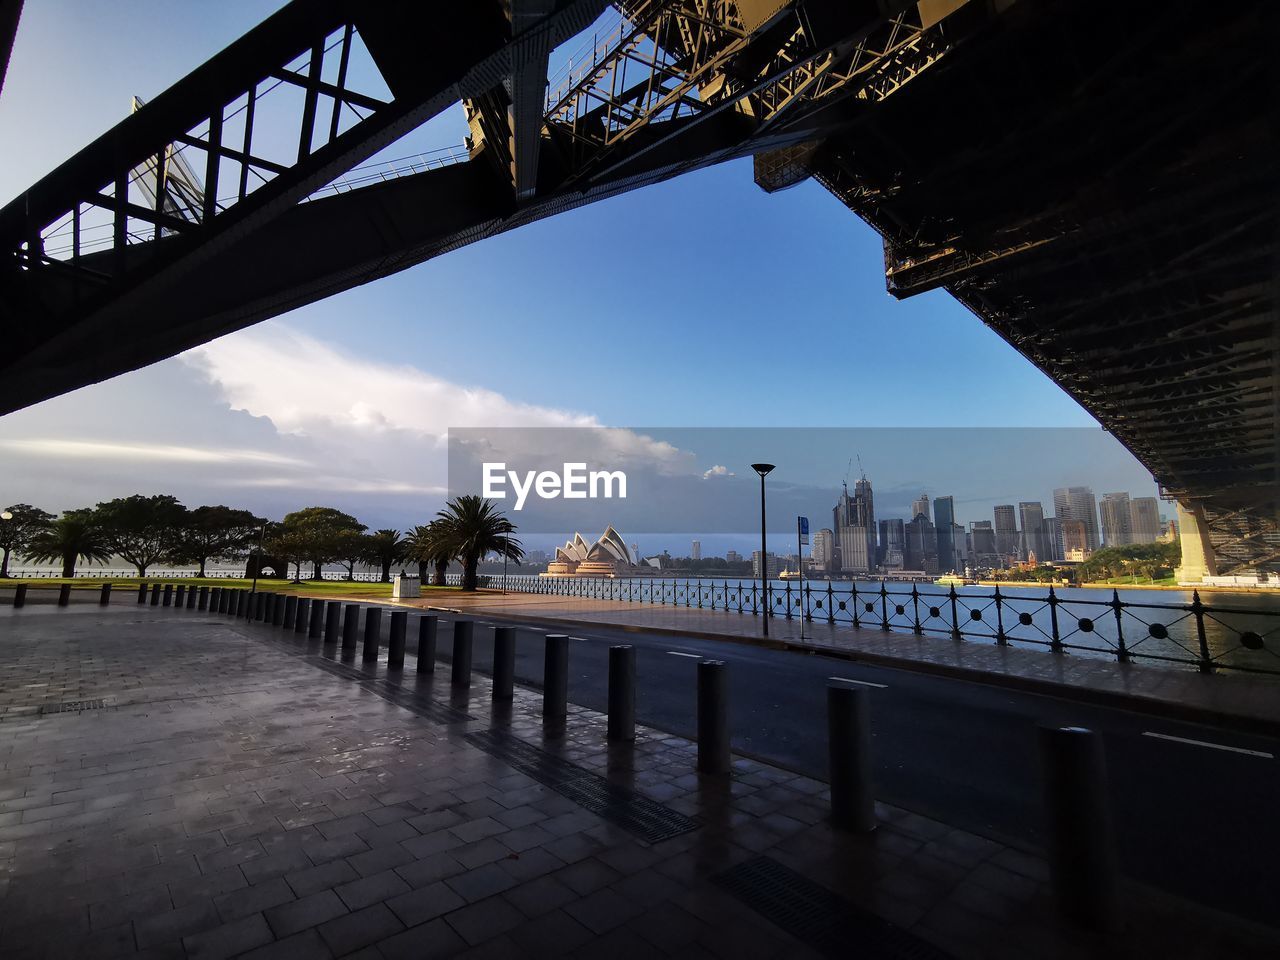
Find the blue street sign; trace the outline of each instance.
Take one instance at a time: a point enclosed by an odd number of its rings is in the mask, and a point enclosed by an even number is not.
[[[801,544],[808,544],[809,540],[809,521],[807,517],[802,516],[797,518],[799,535]]]

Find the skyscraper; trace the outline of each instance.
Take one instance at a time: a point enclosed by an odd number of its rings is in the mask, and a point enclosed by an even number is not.
[[[814,532],[812,540],[812,551],[813,563],[818,570],[824,573],[832,573],[832,564],[834,553],[834,532],[830,529],[824,528]]]
[[[930,501],[927,494],[922,494],[918,499],[913,502],[912,509],[912,515],[913,519],[917,515],[923,515],[927,518],[931,519],[930,508]]]
[[[953,496],[941,496],[934,500],[934,518],[938,544],[937,549],[939,570],[948,572],[963,569],[963,564],[958,561],[955,541],[954,500]]]
[[[879,537],[879,547],[878,560],[880,565],[886,570],[900,570],[904,568],[905,524],[901,518],[891,518],[878,521]]]
[[[917,512],[912,520],[904,525],[905,546],[904,551],[904,569],[921,571],[930,575],[939,573],[937,551],[937,535],[933,524],[926,513]]]
[[[1086,524],[1081,520],[1068,518],[1061,521],[1064,560],[1070,562],[1083,562],[1092,551],[1087,547],[1088,534]]]
[[[1015,509],[1012,503],[994,506],[994,529],[996,545],[996,553],[1003,557],[1002,563],[1010,563],[1010,558],[1016,559],[1019,553],[1019,539]]]
[[[846,573],[867,573],[874,569],[876,561],[876,537],[872,485],[864,475],[855,484],[854,495],[850,497],[846,485],[833,511],[834,531],[839,551],[840,571]]]
[[[1064,559],[1062,527],[1062,521],[1056,517],[1046,517],[1042,524],[1045,552],[1044,560],[1058,562]]]
[[[1043,505],[1038,501],[1020,502],[1018,506],[1021,531],[1021,558],[1028,561],[1033,553],[1037,561],[1044,562],[1051,559],[1045,541]]]
[[[1075,486],[1064,488],[1057,488],[1054,492],[1055,516],[1060,520],[1079,520],[1084,524],[1086,548],[1090,553],[1098,548],[1100,541],[1096,500],[1090,487]]]
[[[991,521],[973,521],[970,526],[971,545],[975,564],[982,567],[989,567],[998,563],[996,548],[995,532]]]
[[[1155,497],[1141,497],[1130,500],[1130,520],[1132,544],[1148,544],[1157,542],[1162,533],[1158,502]]]
[[[701,541],[696,539],[692,541],[691,554],[691,559],[696,560],[701,560]]]
[[[1120,546],[1132,543],[1130,499],[1128,493],[1108,493],[1103,495],[1099,508],[1103,543],[1107,546]]]

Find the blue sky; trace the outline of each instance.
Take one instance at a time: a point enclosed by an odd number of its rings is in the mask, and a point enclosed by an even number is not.
[[[937,292],[899,303],[885,292],[879,237],[814,182],[769,196],[753,184],[749,160],[714,168],[525,227],[223,339],[206,349],[0,419],[0,449],[10,466],[0,501],[31,500],[57,510],[143,488],[173,492],[189,501],[218,499],[272,512],[329,499],[369,513],[371,522],[405,526],[437,508],[438,484],[426,481],[440,428],[578,419],[616,426],[1094,426],[1094,421],[1055,385],[947,295]],[[0,169],[0,198],[6,201],[125,115],[134,93],[149,99],[280,5],[242,0],[213,4],[47,0],[26,5],[0,103],[0,142],[23,144]],[[458,143],[463,129],[458,107],[401,151]],[[303,354],[329,372],[322,384],[271,372]],[[264,365],[256,383],[235,383],[234,357],[252,365],[255,353]],[[1002,467],[1001,488],[1018,488],[1017,458]],[[253,476],[264,464],[303,465],[288,475]],[[104,411],[141,411],[132,425]],[[1091,483],[1085,466],[1062,483]]]

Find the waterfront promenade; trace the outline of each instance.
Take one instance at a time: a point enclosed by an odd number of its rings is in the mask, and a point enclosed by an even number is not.
[[[1105,937],[1061,926],[1049,901],[1041,859],[907,811],[880,804],[881,828],[869,836],[838,833],[827,826],[825,784],[762,763],[738,758],[730,777],[697,775],[691,742],[641,727],[634,746],[606,747],[602,715],[573,705],[563,726],[543,725],[537,696],[519,687],[510,707],[492,705],[489,681],[477,675],[467,689],[452,688],[444,671],[419,675],[412,655],[403,672],[340,657],[339,651],[281,629],[198,611],[86,606],[0,609],[0,952],[7,956],[160,956],[783,957],[870,955],[936,957],[1271,957],[1278,946],[1270,933],[1132,884],[1123,889],[1125,928]]]

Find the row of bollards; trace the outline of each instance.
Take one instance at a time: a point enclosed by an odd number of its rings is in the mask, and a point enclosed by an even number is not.
[[[1115,925],[1117,896],[1117,866],[1101,741],[1098,735],[1081,727],[1041,729],[1039,743],[1044,773],[1044,796],[1051,881],[1062,914],[1074,922],[1107,930]],[[139,587],[138,602],[209,610],[264,622],[340,648],[352,657],[363,635],[362,662],[377,662],[383,609],[367,606],[361,631],[361,604],[217,587],[191,587],[184,597],[181,584],[177,594],[144,585]],[[876,828],[869,690],[835,682],[827,687],[828,757],[831,821],[839,829],[866,833]],[[715,659],[697,662],[696,748],[698,772],[714,775],[728,774],[732,767],[728,664]],[[635,740],[636,654],[632,645],[616,645],[609,648],[607,737],[615,742]],[[544,636],[543,721],[554,724],[567,718],[570,638],[559,633]],[[494,628],[492,699],[508,703],[514,696],[517,628],[502,625]],[[450,682],[457,689],[471,686],[475,623],[465,619],[454,619]],[[419,618],[417,672],[435,672],[438,618],[429,614]],[[390,611],[387,668],[404,669],[408,613],[403,610]],[[109,584],[103,587],[101,603],[109,603]]]

